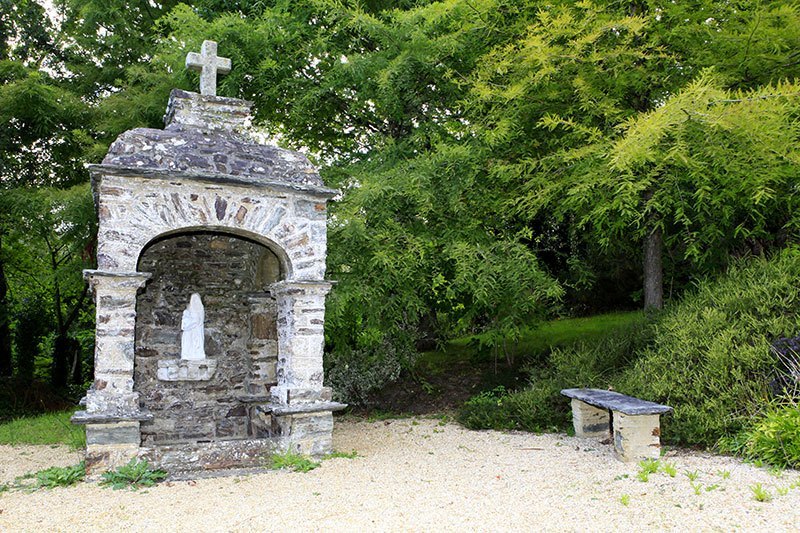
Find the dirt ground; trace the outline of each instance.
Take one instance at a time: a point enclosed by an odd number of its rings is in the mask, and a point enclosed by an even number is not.
[[[469,430],[434,419],[415,418],[373,422],[358,419],[338,419],[335,430],[335,448],[344,452],[357,451],[358,457],[329,459],[308,474],[279,471],[165,483],[139,492],[107,489],[92,483],[29,493],[13,490],[0,493],[0,531],[72,531],[76,530],[127,531],[528,531],[756,530],[788,531],[800,528],[800,472],[771,473],[731,458],[685,451],[671,451],[661,460],[677,468],[675,478],[663,473],[651,474],[647,483],[637,479],[638,465],[618,462],[607,445],[560,434],[538,435]],[[73,464],[79,460],[77,453],[62,447],[0,447],[0,483],[10,482],[18,475],[56,465]],[[763,503],[755,501],[751,488],[758,483],[769,491],[773,500]]]

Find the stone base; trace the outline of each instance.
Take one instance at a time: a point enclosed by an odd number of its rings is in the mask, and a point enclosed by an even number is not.
[[[239,468],[263,468],[269,466],[269,458],[274,453],[280,451],[280,443],[275,439],[249,439],[185,444],[165,445],[143,448],[139,449],[139,457],[146,460],[151,464],[168,472],[170,475],[191,472]]]
[[[320,457],[333,452],[332,434],[333,426],[333,417],[331,411],[320,412],[296,414],[281,416],[274,416],[274,424],[282,439],[286,449],[298,454]]]
[[[610,416],[608,410],[595,407],[578,399],[572,398],[571,404],[574,428],[576,437],[587,438],[602,438],[609,437],[611,432],[610,427]]]
[[[112,470],[127,463],[138,454],[140,438],[140,421],[121,421],[109,423],[86,423],[86,439],[87,443],[85,461],[87,475],[92,478],[107,470]]]
[[[615,451],[619,459],[626,462],[633,462],[649,458],[657,459],[660,455],[660,418],[659,414],[651,415],[628,415],[618,412],[613,412],[613,437]]]
[[[283,414],[272,413],[260,406],[254,406],[250,409],[258,416],[250,421],[256,438],[246,439],[218,440],[206,442],[141,446],[140,422],[127,420],[106,423],[86,422],[87,441],[86,468],[90,479],[96,479],[102,472],[115,469],[138,457],[148,461],[153,467],[163,469],[172,474],[211,470],[268,467],[271,454],[289,451],[318,458],[333,452],[333,416],[331,410],[311,412],[298,412]]]
[[[216,371],[217,365],[217,360],[213,359],[191,360],[170,358],[158,360],[157,378],[162,381],[206,381],[211,379]]]

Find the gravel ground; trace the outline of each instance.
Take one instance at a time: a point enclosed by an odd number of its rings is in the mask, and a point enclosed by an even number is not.
[[[335,446],[338,451],[358,451],[358,457],[325,460],[321,467],[308,473],[269,471],[256,474],[170,482],[143,491],[115,491],[92,484],[26,493],[11,490],[0,494],[0,531],[69,531],[78,530],[145,531],[456,531],[557,530],[561,531],[724,530],[756,530],[787,531],[800,529],[800,486],[800,472],[790,471],[774,474],[730,458],[685,451],[669,451],[663,460],[676,466],[678,475],[652,474],[648,482],[637,481],[638,466],[615,461],[608,445],[558,434],[537,435],[466,430],[454,424],[441,425],[437,419],[409,419],[373,422],[347,419],[336,421]],[[55,465],[73,464],[79,457],[67,448],[0,446],[0,484],[20,474]],[[768,503],[755,502],[750,487],[759,482],[775,497]],[[697,495],[685,472],[697,472]]]

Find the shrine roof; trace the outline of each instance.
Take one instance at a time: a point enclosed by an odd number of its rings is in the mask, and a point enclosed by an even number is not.
[[[118,167],[127,169],[158,170],[179,173],[197,173],[205,176],[236,177],[241,181],[250,180],[255,184],[278,182],[322,188],[323,183],[316,169],[303,154],[271,145],[259,144],[245,134],[249,118],[250,102],[229,98],[201,95],[178,90],[173,90],[165,119],[166,129],[137,128],[122,133],[111,146],[102,163],[102,167]]]

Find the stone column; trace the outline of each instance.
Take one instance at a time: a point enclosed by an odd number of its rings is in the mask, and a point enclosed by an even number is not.
[[[73,418],[73,423],[86,424],[87,440],[86,465],[89,473],[116,467],[137,455],[140,443],[139,422],[148,419],[147,414],[140,411],[137,393],[133,389],[134,349],[136,306],[136,294],[151,276],[147,273],[123,273],[88,270],[83,272],[95,294],[96,310],[95,379],[85,398],[86,410],[77,412]]]
[[[611,420],[608,410],[595,407],[578,399],[572,398],[571,403],[574,429],[576,437],[584,438],[603,437],[609,437],[611,434]]]
[[[331,400],[330,390],[323,387],[324,312],[325,308],[325,298],[332,284],[326,281],[282,281],[274,284],[272,289],[277,299],[278,315],[277,323],[278,339],[277,386],[271,388],[271,396],[274,403],[281,405],[305,404]]]
[[[614,411],[613,416],[613,433],[615,452],[620,459],[625,462],[633,462],[649,458],[656,459],[660,457],[660,414],[638,415],[629,415]]]

